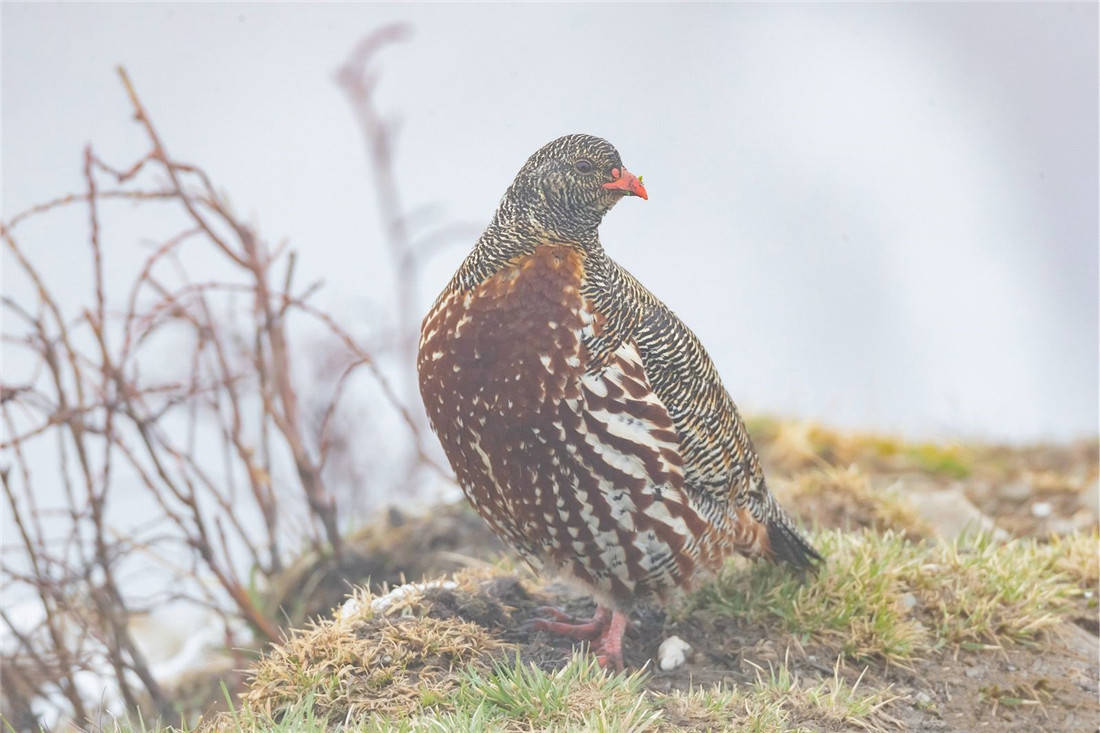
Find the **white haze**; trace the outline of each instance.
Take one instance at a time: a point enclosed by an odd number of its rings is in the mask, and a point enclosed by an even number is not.
[[[391,284],[374,278],[382,240],[361,141],[332,73],[358,38],[389,21],[408,21],[416,33],[381,55],[380,106],[402,120],[398,166],[402,192],[409,205],[438,204],[450,219],[484,224],[523,159],[542,143],[565,132],[586,131],[609,138],[650,189],[650,201],[626,200],[606,219],[604,245],[697,331],[743,410],[819,419],[829,424],[926,436],[1028,441],[1094,434],[1097,429],[1097,5],[718,5],[3,5],[3,215],[80,187],[81,149],[89,140],[106,160],[131,161],[146,146],[112,69],[124,63],[175,156],[203,165],[272,241],[287,238],[299,251],[303,278],[324,277],[319,303],[352,324],[368,317],[367,301],[386,304]],[[82,213],[28,226],[20,240],[77,307],[87,295],[86,216]],[[416,292],[425,308],[472,243],[456,241],[433,257]],[[138,267],[142,229],[116,217],[108,242],[116,273]],[[3,291],[25,301],[32,293],[4,251]]]

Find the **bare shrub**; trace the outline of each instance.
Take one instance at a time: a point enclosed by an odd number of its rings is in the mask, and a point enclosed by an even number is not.
[[[282,635],[282,610],[265,606],[260,591],[305,547],[339,564],[345,549],[334,486],[349,476],[346,455],[356,441],[355,422],[339,417],[353,379],[368,374],[384,403],[365,406],[378,420],[403,425],[407,448],[401,480],[411,482],[424,470],[449,478],[426,452],[420,410],[398,395],[374,354],[314,302],[320,283],[299,284],[295,276],[296,254],[285,245],[273,246],[237,215],[203,168],[172,157],[126,72],[118,70],[149,151],[127,166],[112,166],[89,146],[83,153],[84,190],[43,203],[8,219],[0,230],[16,275],[36,293],[27,303],[3,295],[5,361],[28,365],[17,383],[5,368],[0,399],[3,431],[0,471],[6,507],[19,536],[4,539],[2,585],[5,599],[31,597],[40,609],[34,624],[13,617],[7,600],[0,615],[15,646],[2,659],[7,720],[31,726],[28,695],[63,697],[75,722],[91,722],[97,702],[81,690],[79,676],[109,670],[120,702],[132,713],[146,702],[168,719],[178,714],[131,630],[134,615],[171,600],[200,604],[220,617],[227,649],[253,648]],[[422,252],[454,233],[448,227],[413,240],[392,170],[392,132],[375,111],[368,63],[382,45],[402,37],[404,29],[390,26],[363,40],[338,76],[365,134],[398,288],[396,351],[415,348],[415,297],[411,292]],[[16,238],[21,223],[76,207],[87,213],[92,278],[88,303],[77,314],[66,313],[58,285],[34,263],[34,250]],[[155,242],[137,273],[127,280],[109,266],[103,221],[151,210],[175,229]],[[159,567],[157,582],[134,583],[131,577]],[[41,504],[57,485],[64,499],[59,506]],[[304,342],[325,344],[320,353],[295,346]]]

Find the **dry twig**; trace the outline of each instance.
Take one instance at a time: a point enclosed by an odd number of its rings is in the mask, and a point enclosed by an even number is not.
[[[338,565],[344,552],[335,497],[328,472],[334,444],[351,444],[334,421],[353,375],[364,369],[377,383],[387,405],[407,431],[410,465],[450,477],[424,449],[422,420],[399,397],[374,356],[330,315],[310,301],[319,284],[295,285],[295,253],[270,245],[234,213],[202,168],[173,159],[125,70],[118,73],[150,150],[130,165],[115,166],[100,159],[90,145],[83,153],[85,191],[56,198],[10,217],[0,228],[14,270],[34,288],[34,302],[0,299],[6,312],[4,344],[31,365],[24,382],[0,384],[3,497],[19,533],[19,543],[4,546],[3,589],[31,591],[42,614],[35,628],[5,610],[0,615],[16,645],[4,667],[5,689],[25,689],[32,669],[41,693],[60,692],[77,722],[89,721],[95,701],[83,699],[75,679],[80,670],[111,671],[120,700],[134,713],[147,699],[161,717],[174,716],[173,704],[133,635],[131,617],[144,606],[174,598],[200,604],[219,615],[231,647],[277,639],[281,634],[281,609],[266,607],[256,592],[287,565],[286,551],[303,539]],[[399,288],[400,349],[410,349],[415,332],[413,284],[419,244],[410,237],[392,169],[392,138],[373,110],[370,84],[349,65],[340,75],[363,121]],[[90,304],[75,316],[65,314],[66,302],[15,235],[20,224],[76,204],[87,207],[92,276]],[[163,208],[178,228],[151,251],[131,283],[120,283],[107,263],[106,206],[119,202]],[[323,332],[338,347],[339,375],[324,396],[303,390],[295,378],[303,363],[293,344],[291,323]],[[157,596],[144,600],[122,578],[137,556],[154,558],[174,574]],[[124,480],[149,497],[157,515],[120,531],[113,524],[125,515]],[[221,256],[222,272],[196,282],[186,271],[187,251],[208,247]],[[362,69],[381,45],[403,33],[391,27],[357,49],[353,61]],[[32,465],[27,450],[51,439],[55,444],[56,466]],[[61,486],[62,507],[38,505],[50,486]],[[252,630],[254,641],[238,635],[237,620]],[[303,400],[319,420],[304,420]],[[294,530],[299,519],[308,519],[300,538]]]

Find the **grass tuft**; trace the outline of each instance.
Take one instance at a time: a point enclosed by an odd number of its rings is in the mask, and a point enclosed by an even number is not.
[[[923,565],[921,574],[911,579],[933,624],[937,642],[954,644],[971,643],[999,646],[1006,642],[1026,642],[1036,639],[1039,633],[1060,624],[1064,614],[1080,591],[1073,579],[1057,569],[1060,552],[1031,539],[1017,539],[1005,544],[995,542],[988,533],[975,535],[973,543],[959,542],[937,545],[929,563]]]
[[[781,568],[763,564],[746,569],[742,563],[729,564],[712,584],[700,590],[686,606],[772,626],[823,642],[857,662],[879,658],[897,665],[946,645],[999,645],[1008,641],[1029,641],[1061,622],[1074,599],[1082,594],[1076,578],[1063,570],[1069,554],[1082,551],[1076,541],[1047,545],[1028,539],[996,544],[987,533],[952,543],[911,543],[892,531],[880,535],[867,531],[850,534],[832,531],[819,533],[814,540],[829,560],[817,577],[805,582]]]
[[[609,674],[600,667],[594,656],[576,653],[568,664],[556,672],[547,672],[517,659],[511,664],[498,663],[487,673],[472,669],[466,671],[454,700],[459,710],[482,710],[505,729],[574,730],[647,730],[655,726],[662,716],[653,706],[642,688],[645,672]]]
[[[873,487],[869,475],[853,464],[847,468],[832,467],[804,472],[792,480],[779,482],[776,487],[777,496],[784,505],[798,508],[798,514],[811,520],[816,526],[849,530],[868,528],[882,532],[892,530],[903,533],[908,539],[917,540],[931,536],[935,533],[909,500],[895,487],[878,490]]]
[[[424,699],[443,698],[459,684],[452,669],[468,665],[488,667],[492,657],[507,647],[481,626],[457,619],[441,619],[416,615],[415,594],[377,614],[371,610],[371,595],[361,591],[347,611],[294,633],[281,645],[275,648],[254,667],[248,691],[243,698],[244,707],[271,720],[278,720],[308,696],[318,717],[339,720],[362,720],[374,713],[386,715],[406,715],[419,709]]]
[[[812,721],[815,728],[881,731],[898,723],[885,709],[898,698],[889,689],[861,691],[862,673],[851,685],[841,677],[839,657],[832,677],[813,684],[806,684],[792,672],[787,662],[767,670],[759,669],[753,685],[729,690],[718,687],[674,693],[663,700],[663,704],[681,727],[704,730],[722,729],[756,733],[784,730],[802,730],[798,723]]]
[[[762,563],[746,569],[741,562],[727,565],[715,582],[698,593],[694,602],[718,614],[742,619],[746,622],[776,625],[789,632],[815,638],[858,660],[880,657],[889,661],[904,662],[926,643],[927,630],[907,613],[904,595],[905,579],[918,571],[920,559],[900,535],[845,534],[832,531],[819,534],[814,541],[828,561],[818,577],[805,583],[784,568]]]
[[[1075,581],[1084,589],[1095,591],[1100,585],[1100,529],[1095,529],[1091,532],[1081,532],[1068,535],[1052,535],[1046,549],[1055,570]]]

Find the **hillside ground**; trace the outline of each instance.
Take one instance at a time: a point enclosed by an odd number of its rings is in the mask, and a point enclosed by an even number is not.
[[[876,436],[833,432],[811,424],[755,421],[752,428],[775,492],[807,528],[828,562],[816,577],[800,578],[779,567],[736,560],[696,592],[667,608],[638,608],[625,638],[626,673],[606,674],[580,646],[531,628],[539,607],[550,605],[582,617],[593,612],[592,600],[553,580],[535,577],[513,560],[464,505],[445,507],[419,518],[392,512],[386,521],[359,534],[353,564],[338,571],[305,561],[273,592],[279,602],[309,599],[302,611],[315,618],[248,670],[241,695],[228,695],[229,710],[209,709],[197,727],[209,730],[744,730],[1096,731],[1100,722],[1097,624],[1097,442],[1015,449],[996,446],[912,444]],[[687,643],[682,664],[673,667],[659,647],[673,636]],[[346,601],[349,574],[359,586]]]

